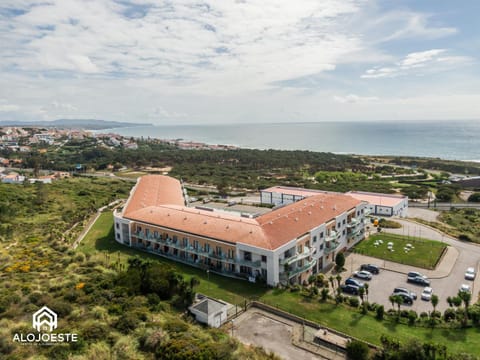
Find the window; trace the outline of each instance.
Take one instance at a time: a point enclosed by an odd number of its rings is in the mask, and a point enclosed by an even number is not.
[[[230,249],[228,251],[228,258],[233,259],[234,257],[234,250]]]
[[[178,238],[175,234],[173,237],[173,242],[175,242],[176,243],[178,239]]]
[[[117,239],[120,239],[120,235],[121,234],[117,233]]]
[[[252,255],[251,252],[244,252],[244,260],[249,261],[253,260],[252,259]]]
[[[194,249],[198,250],[198,248],[199,244],[197,240],[194,240],[193,245]]]
[[[158,238],[158,231],[154,231],[154,237],[157,238]]]
[[[342,233],[344,236],[346,232],[345,228]]]
[[[261,256],[261,261],[265,263],[267,262],[267,257],[264,255]]]
[[[341,224],[339,221],[337,224],[337,228],[340,228]]]
[[[324,246],[323,242],[321,245],[320,243],[320,248],[318,249],[323,250]]]
[[[320,234],[320,238],[323,238],[324,236],[324,232],[321,232]]]
[[[346,223],[346,219],[343,219],[343,225],[347,224]]]
[[[142,227],[138,226],[137,229],[138,232],[142,231]]]
[[[218,256],[222,256],[222,248],[219,246],[217,246],[216,249],[216,253]]]
[[[210,252],[210,246],[207,242],[205,245],[205,252]]]
[[[116,223],[116,228],[119,229],[119,223]]]
[[[317,239],[317,236],[313,236],[313,243],[316,243]]]

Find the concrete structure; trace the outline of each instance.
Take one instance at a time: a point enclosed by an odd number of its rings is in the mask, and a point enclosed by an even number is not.
[[[385,194],[366,192],[353,191],[345,193],[351,196],[358,200],[368,202],[367,208],[372,215],[387,216],[395,216],[406,217],[408,208],[408,197],[400,195]]]
[[[222,301],[212,299],[207,297],[199,302],[189,307],[190,312],[195,315],[196,321],[206,324],[211,327],[219,328],[227,319],[228,304]]]
[[[240,277],[253,281],[260,279],[273,286],[282,283],[303,283],[310,276],[333,263],[336,253],[352,246],[364,238],[364,226],[365,204],[347,195],[332,193],[320,193],[282,207],[254,218],[247,218],[211,209],[186,207],[186,192],[179,181],[170,177],[158,175],[149,175],[139,179],[123,209],[114,212],[115,238],[120,243],[137,248],[227,276]]]
[[[373,215],[386,216],[396,216],[405,217],[408,209],[408,197],[399,195],[354,191],[346,192],[346,194],[358,200],[365,202],[369,213]],[[261,203],[280,205],[289,204],[313,196],[320,194],[339,194],[337,193],[311,189],[306,189],[291,187],[277,186],[260,191]]]

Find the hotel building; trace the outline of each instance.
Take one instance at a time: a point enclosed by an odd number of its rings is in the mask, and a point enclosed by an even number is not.
[[[186,193],[180,181],[171,177],[158,175],[150,175],[139,178],[125,206],[114,213],[115,239],[120,243],[227,276],[247,278],[253,281],[259,278],[264,279],[268,285],[303,283],[307,278],[332,264],[337,253],[352,246],[364,238],[364,223],[365,203],[348,195],[333,193],[319,193],[273,210],[257,217],[246,217],[203,207],[197,208],[187,206]]]

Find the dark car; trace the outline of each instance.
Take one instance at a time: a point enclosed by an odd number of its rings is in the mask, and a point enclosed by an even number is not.
[[[358,295],[359,293],[359,287],[354,285],[341,285],[341,289],[343,292],[348,293],[354,295]]]
[[[345,280],[345,285],[353,285],[359,288],[363,288],[364,287],[364,283],[357,280],[353,278],[349,278]]]
[[[380,269],[379,268],[378,266],[371,264],[362,264],[360,268],[362,270],[368,271],[369,272],[373,274],[379,274]]]
[[[430,284],[430,282],[427,277],[417,272],[409,272],[407,275],[407,282],[409,282],[422,285],[423,286],[429,286]]]
[[[398,287],[394,289],[393,292],[394,295],[400,293],[404,293],[411,296],[413,299],[414,300],[418,299],[416,293],[412,292],[405,288],[399,287]]]
[[[409,294],[403,293],[394,293],[393,296],[399,296],[403,299],[403,303],[405,304],[412,305],[414,300]]]

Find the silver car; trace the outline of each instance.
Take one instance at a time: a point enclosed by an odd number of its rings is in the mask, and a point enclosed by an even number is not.
[[[472,280],[472,282],[475,278],[475,269],[472,267],[468,267],[465,273],[465,279],[468,280]]]

